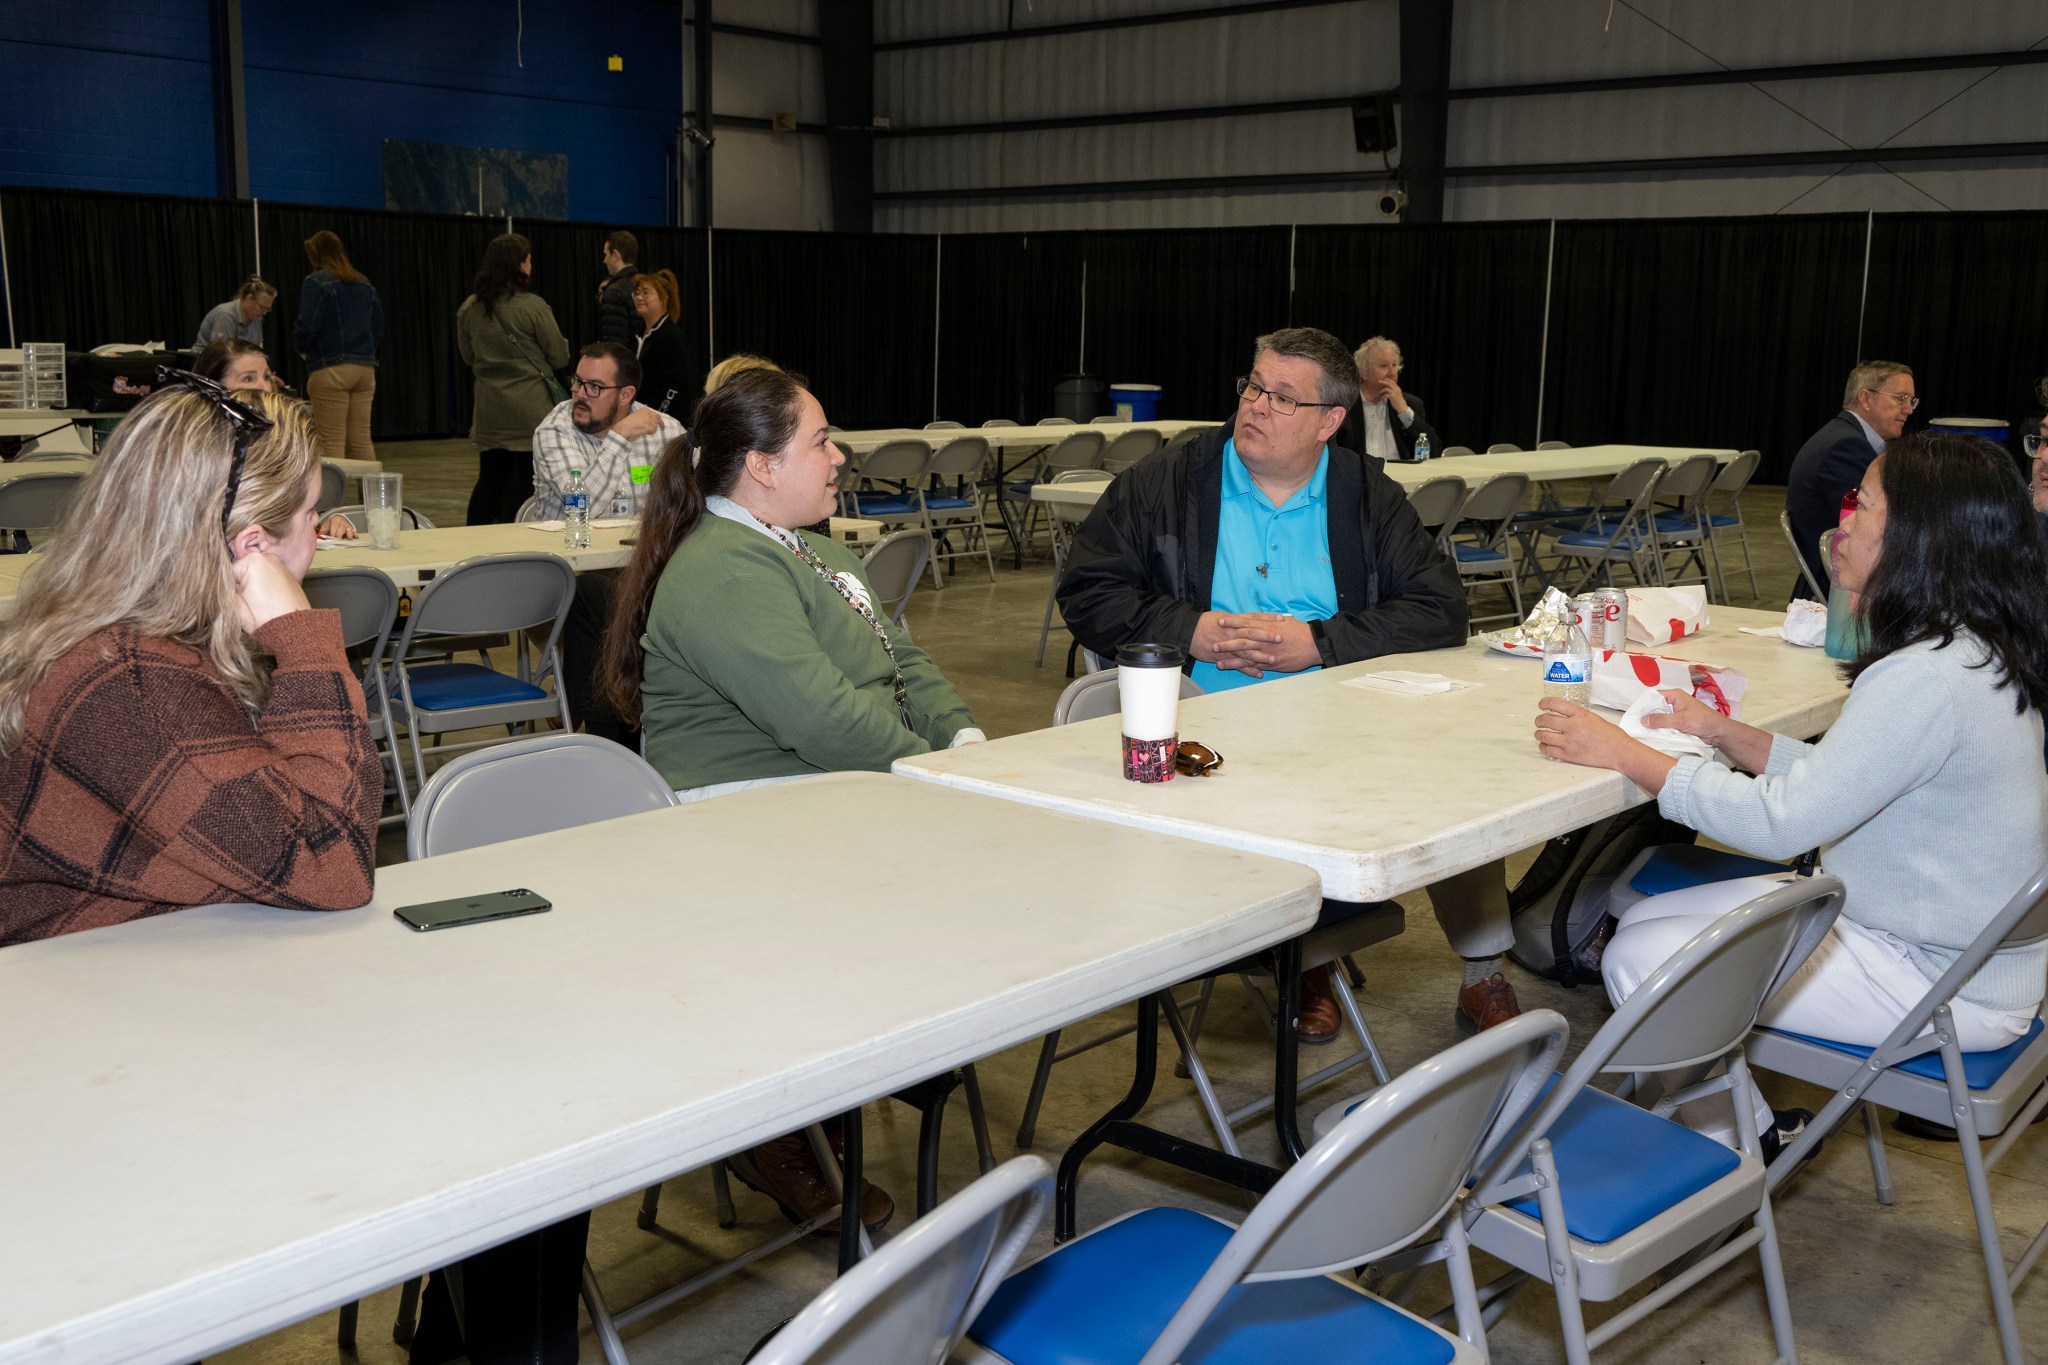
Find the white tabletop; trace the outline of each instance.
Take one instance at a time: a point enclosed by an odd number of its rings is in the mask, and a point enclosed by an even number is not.
[[[29,436],[72,423],[92,420],[98,414],[76,409],[27,408],[0,408],[0,436]]]
[[[1052,445],[1078,431],[1099,430],[1109,441],[1132,429],[1155,430],[1168,439],[1188,429],[1215,426],[1216,422],[1179,419],[1160,419],[1149,421],[1074,425],[1066,424],[950,429],[873,429],[832,432],[833,439],[846,445],[857,454],[866,454],[892,440],[918,440],[939,444],[965,436],[985,437],[993,449],[1034,448]]]
[[[1178,733],[1220,752],[1226,763],[1216,776],[1141,786],[1120,777],[1119,719],[1113,716],[898,761],[896,772],[948,786],[1298,861],[1318,870],[1327,896],[1372,902],[1425,886],[1645,801],[1646,793],[1615,773],[1546,761],[1533,744],[1538,660],[1495,653],[1474,642],[1460,649],[1390,657],[1182,701]],[[1848,690],[1825,653],[1738,633],[1736,625],[1777,625],[1782,614],[1716,606],[1707,633],[1654,652],[1737,668],[1751,680],[1743,704],[1746,721],[1801,738],[1817,734],[1836,717]],[[1476,688],[1426,697],[1402,697],[1346,685],[1346,679],[1386,669],[1416,670],[1479,682]]]
[[[0,950],[0,1210],[0,1362],[189,1361],[864,1102],[1300,933],[1319,910],[1315,877],[1297,866],[943,791],[879,774],[840,774],[380,870],[375,902],[337,915],[217,906]],[[550,897],[552,913],[420,935],[392,918],[393,906],[521,885]],[[917,853],[874,875],[881,833],[916,836]],[[779,993],[801,1008],[759,1008],[764,954]],[[996,866],[1037,869],[991,880]]]
[[[1665,447],[1613,444],[1557,450],[1500,453],[1434,459],[1422,462],[1387,461],[1382,465],[1389,476],[1410,489],[1432,478],[1456,474],[1473,487],[1503,473],[1527,473],[1533,483],[1581,479],[1608,479],[1640,459],[1655,457],[1672,464],[1699,454],[1710,454],[1723,465],[1737,457],[1737,450],[1696,447]]]
[[[347,566],[365,566],[380,570],[401,587],[413,586],[469,557],[525,552],[551,553],[566,558],[577,571],[620,567],[630,559],[632,548],[621,541],[636,534],[637,525],[592,528],[589,549],[565,550],[560,529],[546,530],[530,524],[502,524],[465,527],[402,530],[396,549],[382,552],[371,547],[366,536],[358,541],[318,549],[311,567],[315,570]]]

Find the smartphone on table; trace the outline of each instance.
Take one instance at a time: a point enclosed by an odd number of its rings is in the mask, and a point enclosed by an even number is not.
[[[528,889],[518,888],[395,908],[394,915],[413,929],[424,932],[463,925],[545,912],[553,907],[547,899]]]

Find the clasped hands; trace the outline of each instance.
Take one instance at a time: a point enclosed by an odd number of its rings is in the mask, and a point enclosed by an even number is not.
[[[1231,613],[1208,611],[1199,616],[1189,650],[1195,658],[1227,671],[1238,671],[1254,678],[1262,678],[1267,671],[1295,673],[1321,664],[1321,654],[1308,623],[1288,615],[1272,613]]]

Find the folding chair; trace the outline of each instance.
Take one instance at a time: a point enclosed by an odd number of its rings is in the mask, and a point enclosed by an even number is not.
[[[857,471],[850,459],[841,474],[858,480],[852,498],[851,515],[894,525],[914,525],[929,530],[919,496],[934,455],[934,448],[924,440],[905,439],[886,442],[860,459]]]
[[[1557,440],[1540,441],[1535,449],[1539,451],[1572,449],[1570,443]]]
[[[1706,498],[1719,471],[1714,457],[1703,453],[1690,456],[1669,467],[1658,483],[1657,498],[1671,500],[1669,510],[1652,509],[1659,559],[1659,581],[1666,585],[1696,582],[1711,589],[1713,575],[1708,561],[1710,537],[1706,519]],[[1689,563],[1697,567],[1699,578],[1680,577]],[[1675,552],[1682,555],[1674,569],[1668,558]]]
[[[1149,428],[1129,430],[1119,435],[1105,448],[1097,467],[1112,475],[1119,473],[1161,449],[1164,441],[1157,431]]]
[[[1463,478],[1453,475],[1444,475],[1428,479],[1409,492],[1408,501],[1423,526],[1441,546],[1446,545],[1449,526],[1453,525],[1466,496],[1467,485]]]
[[[1752,586],[1752,597],[1759,597],[1760,593],[1741,507],[1741,496],[1760,465],[1761,456],[1758,450],[1746,450],[1719,470],[1706,496],[1704,509],[1709,530],[1709,547],[1716,575],[1720,580],[1723,601],[1730,600],[1720,549],[1722,538],[1732,535],[1741,545],[1745,568]],[[1717,512],[1714,507],[1715,500],[1725,498],[1725,510]]]
[[[1096,416],[1091,419],[1091,425],[1127,424],[1130,419],[1116,414],[1105,414]]]
[[[549,519],[546,514],[549,509],[548,500],[538,495],[532,495],[522,503],[515,514],[513,521],[519,525]]]
[[[323,460],[320,467],[321,477],[321,491],[316,502],[316,511],[324,515],[345,502],[347,479],[341,467],[331,462]]]
[[[380,746],[380,759],[388,760],[400,807],[400,815],[383,819],[380,824],[410,823],[411,805],[393,725],[386,660],[391,631],[397,619],[399,597],[397,588],[385,574],[365,566],[311,570],[301,584],[311,607],[334,609],[340,614],[344,648],[362,664],[361,682],[369,709],[372,740]]]
[[[1569,1027],[1553,1010],[1534,1010],[1440,1053],[1390,1082],[1340,1122],[1273,1185],[1239,1227],[1181,1208],[1153,1208],[1126,1215],[1061,1246],[1009,1278],[970,1328],[959,1359],[1015,1365],[1123,1361],[1162,1365],[1180,1360],[1382,1362],[1386,1365],[1484,1361],[1484,1336],[1459,1210],[1460,1196],[1479,1163],[1523,1117],[1564,1049]],[[1359,1288],[1349,1269],[1404,1252],[1447,1261],[1461,1334],[1457,1337]],[[1438,1246],[1415,1245],[1435,1232]]]
[[[964,424],[958,421],[942,420],[936,420],[925,423],[923,430],[964,430]]]
[[[1445,448],[1439,452],[1439,457],[1458,457],[1475,455],[1479,452],[1468,446],[1454,445]]]
[[[1020,547],[1034,537],[1039,508],[1031,499],[1031,490],[1037,483],[1058,481],[1060,474],[1076,470],[1097,470],[1106,446],[1106,438],[1100,431],[1078,430],[1049,449],[1040,453],[1028,477],[1003,483],[998,489],[998,505],[1006,528]]]
[[[907,605],[922,574],[932,546],[931,536],[920,530],[903,530],[886,535],[863,556],[863,564],[877,603],[893,622],[902,627]]]
[[[1016,420],[1004,418],[989,418],[982,423],[983,428],[1014,427],[1020,425]]]
[[[942,1365],[1025,1248],[1051,1200],[1053,1170],[1043,1159],[1027,1155],[1010,1160],[970,1185],[833,1282],[799,1314],[781,1327],[750,1358],[750,1365],[873,1365],[883,1361],[908,1365]]]
[[[1820,588],[1817,577],[1808,560],[1808,551],[1801,548],[1791,527],[1788,510],[1781,509],[1778,518],[1781,531],[1792,553],[1800,573],[1800,578],[1811,594],[1811,600],[1825,604],[1829,595]]]
[[[1047,417],[1039,420],[1035,425],[1048,426],[1069,426],[1076,425],[1075,420],[1071,418],[1054,416],[1056,417]]]
[[[1570,592],[1576,595],[1601,575],[1612,586],[1615,564],[1627,564],[1638,584],[1661,584],[1661,558],[1657,532],[1652,513],[1659,484],[1669,466],[1660,458],[1650,457],[1630,465],[1613,477],[1602,496],[1577,529],[1560,529],[1562,524],[1551,519],[1543,528],[1553,536],[1551,551],[1557,558],[1560,571],[1568,560],[1588,561],[1586,572]]]
[[[1950,1005],[1957,991],[1998,951],[2028,947],[2048,940],[2048,869],[2042,870],[2014,896],[1877,1048],[1865,1048],[1759,1026],[1748,1045],[1754,1065],[1837,1091],[1772,1167],[1769,1184],[1774,1189],[1792,1175],[1815,1147],[1861,1108],[1878,1203],[1891,1206],[1894,1197],[1876,1109],[1881,1106],[1955,1128],[2004,1360],[2017,1365],[2024,1359],[2012,1297],[2048,1245],[2048,1225],[2037,1232],[2010,1271],[2006,1266],[1988,1180],[1989,1173],[2031,1126],[2048,1102],[2048,1036],[2038,1016],[2025,1036],[1997,1052],[1963,1053],[1956,1040]],[[1982,1140],[1996,1138],[1987,1154]]]
[[[1489,454],[1510,453],[1523,453],[1523,448],[1512,442],[1501,442],[1489,445],[1485,453]]]
[[[0,482],[0,527],[13,532],[12,552],[27,552],[31,547],[28,531],[54,530],[60,525],[85,476],[78,472],[33,472],[19,474]]]
[[[1035,665],[1041,667],[1057,598],[1057,592],[1071,544],[1072,529],[1082,523],[1092,510],[1092,505],[1047,503],[1050,513],[1049,521],[1053,560],[1053,570],[1048,589]],[[1064,470],[1047,482],[1059,485],[1085,483],[1106,487],[1111,477],[1091,469]]]
[[[548,718],[558,719],[564,732],[573,729],[564,695],[547,693],[534,679],[559,668],[557,649],[563,622],[574,595],[574,573],[568,562],[552,554],[522,553],[466,559],[435,577],[417,595],[392,654],[398,689],[393,717],[406,728],[418,788],[428,782],[419,737],[484,726],[526,724]],[[444,638],[502,634],[518,638],[528,630],[540,632],[538,663],[517,646],[517,676],[499,673],[483,664],[452,662],[421,663],[415,652]],[[452,754],[505,741],[491,738],[442,747],[441,753]]]
[[[361,504],[345,504],[319,510],[324,520],[326,516],[339,515],[346,517],[359,534],[368,534],[367,508]],[[435,529],[435,523],[409,505],[400,508],[402,529]],[[529,504],[537,504],[539,499],[529,499]]]
[[[925,482],[936,480],[940,486],[936,493],[921,485],[915,490],[924,514],[925,526],[932,538],[931,563],[935,586],[943,587],[937,561],[944,559],[950,563],[962,555],[976,552],[972,549],[939,548],[946,532],[954,529],[977,545],[985,560],[990,582],[996,581],[987,523],[984,517],[981,481],[989,459],[990,447],[986,437],[964,436],[949,441],[932,454]]]
[[[1742,1046],[1761,1008],[1827,933],[1844,899],[1840,880],[1825,875],[1793,880],[1716,919],[1649,976],[1602,1027],[1517,1136],[1494,1156],[1475,1183],[1465,1216],[1471,1243],[1521,1271],[1487,1288],[1486,1299],[1530,1276],[1553,1284],[1569,1365],[1586,1365],[1589,1355],[1753,1247],[1758,1253],[1778,1361],[1797,1360],[1775,1227]],[[1724,1058],[1726,1072],[1674,1089],[1649,1110],[1590,1087],[1597,1074],[1680,1072],[1692,1078]],[[1740,1148],[1729,1148],[1666,1117],[1681,1104],[1717,1094],[1730,1096]],[[1683,1261],[1683,1269],[1589,1332],[1584,1323],[1581,1301],[1609,1302]],[[1721,1242],[1744,1222],[1749,1228]]]
[[[1514,517],[1530,483],[1526,473],[1510,473],[1496,476],[1472,489],[1446,533],[1447,547],[1468,590],[1491,583],[1505,586],[1513,605],[1512,621],[1519,622],[1524,614],[1520,585],[1521,571],[1514,559]],[[1483,621],[1501,619],[1499,614],[1472,617],[1475,628]]]

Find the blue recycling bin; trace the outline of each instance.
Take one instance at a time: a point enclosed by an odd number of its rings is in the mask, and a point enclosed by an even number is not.
[[[1115,384],[1110,387],[1111,409],[1117,416],[1127,421],[1142,422],[1156,420],[1159,415],[1162,392],[1160,386],[1151,384]]]

